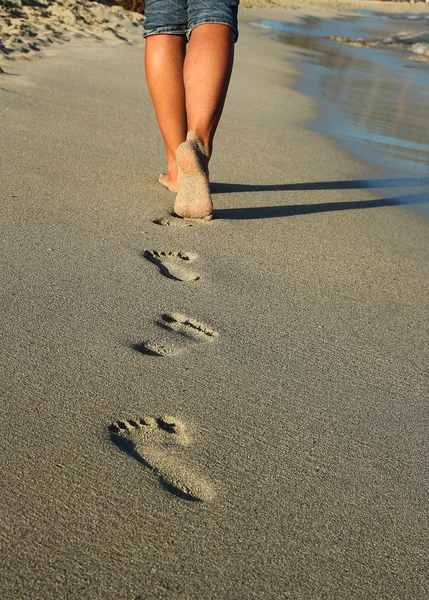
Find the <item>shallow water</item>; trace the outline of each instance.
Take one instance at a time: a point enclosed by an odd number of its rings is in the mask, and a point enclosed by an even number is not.
[[[410,52],[395,48],[372,48],[352,47],[329,39],[329,36],[340,36],[355,39],[383,39],[390,35],[406,31],[420,35],[428,30],[429,14],[419,19],[410,19],[408,15],[380,15],[367,12],[359,15],[326,19],[315,17],[305,17],[296,22],[260,21],[254,25],[266,28],[269,36],[296,48],[301,74],[299,85],[301,90],[321,101],[322,117],[314,124],[314,128],[337,139],[354,155],[362,161],[379,168],[384,177],[407,180],[409,187],[421,188],[410,193],[410,203],[414,203],[417,194],[421,201],[422,186],[428,193],[429,179],[429,64],[409,61]],[[429,212],[429,204],[425,204],[425,212]]]

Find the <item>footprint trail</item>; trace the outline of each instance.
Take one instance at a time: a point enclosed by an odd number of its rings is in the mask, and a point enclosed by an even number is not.
[[[188,500],[201,502],[212,500],[214,496],[214,489],[210,482],[196,474],[183,463],[183,457],[185,450],[191,443],[184,424],[178,419],[168,416],[154,418],[149,417],[116,421],[108,427],[110,438],[112,442],[152,471],[158,478],[162,486],[170,492],[175,495]]]

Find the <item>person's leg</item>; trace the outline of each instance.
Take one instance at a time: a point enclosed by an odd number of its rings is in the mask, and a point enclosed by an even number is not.
[[[187,123],[185,101],[185,91],[183,77],[186,43],[185,35],[160,34],[146,37],[145,67],[148,86],[167,153],[167,173],[160,175],[159,181],[171,190],[177,192],[179,187],[180,177],[176,161],[176,151],[179,145],[186,139]]]
[[[191,34],[185,59],[183,76],[186,93],[186,109],[188,125],[188,131],[194,132],[198,138],[203,143],[207,156],[211,156],[213,138],[223,109],[231,74],[233,64],[234,44],[233,31],[228,25],[214,23],[212,24],[202,24],[194,28]]]
[[[229,25],[216,23],[207,23],[196,26],[192,31],[184,63],[183,79],[186,99],[187,141],[179,146],[176,156],[181,176],[181,183],[174,207],[174,212],[180,216],[191,218],[210,218],[212,213],[212,203],[210,195],[208,177],[208,162],[212,152],[213,138],[222,113],[232,69],[234,48],[234,31]]]

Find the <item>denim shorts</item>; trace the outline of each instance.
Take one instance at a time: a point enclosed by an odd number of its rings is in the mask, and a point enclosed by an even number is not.
[[[144,37],[159,34],[167,34],[186,35],[188,40],[192,31],[196,26],[209,23],[224,24],[232,28],[235,42],[238,37],[238,30],[237,15],[239,0],[145,0],[145,10]]]

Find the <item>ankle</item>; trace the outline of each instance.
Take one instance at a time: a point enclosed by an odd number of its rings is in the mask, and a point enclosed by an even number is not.
[[[208,136],[203,134],[202,135],[196,130],[189,130],[187,134],[187,140],[195,143],[198,149],[203,156],[207,159],[207,164],[210,159],[212,143]]]
[[[179,176],[179,169],[176,161],[172,162],[168,161],[167,166],[167,172],[170,178],[173,179],[177,179]]]

